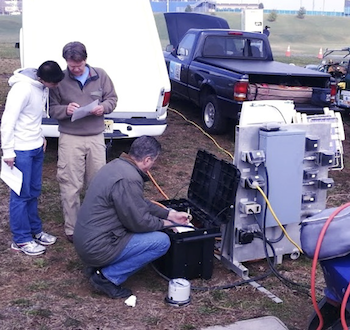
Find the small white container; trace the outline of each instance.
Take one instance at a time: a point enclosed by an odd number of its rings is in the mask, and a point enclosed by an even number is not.
[[[181,278],[180,278],[169,280],[168,295],[165,299],[165,301],[171,305],[176,306],[183,306],[189,304],[191,299],[190,296],[190,282],[185,279]]]

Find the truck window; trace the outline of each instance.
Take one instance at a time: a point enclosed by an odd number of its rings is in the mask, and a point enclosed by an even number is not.
[[[263,40],[257,39],[250,39],[234,36],[219,36],[208,36],[204,43],[202,56],[207,57],[234,58],[265,58],[264,45]]]
[[[264,54],[263,41],[259,39],[246,39],[245,41],[244,39],[243,55],[244,57],[263,58],[264,56]]]
[[[178,55],[180,60],[184,60],[188,58],[191,53],[194,43],[195,38],[195,34],[189,33],[186,35],[185,35],[181,42],[180,42],[178,47],[177,54]]]
[[[217,37],[213,36],[215,37],[207,37],[204,44],[203,51],[203,56],[208,57],[213,57],[217,56],[222,57],[226,55],[225,49],[224,46],[225,41],[224,38]]]

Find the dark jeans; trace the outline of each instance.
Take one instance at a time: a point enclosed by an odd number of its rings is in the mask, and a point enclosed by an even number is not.
[[[34,240],[33,239],[32,235],[40,233],[42,230],[42,223],[38,213],[38,198],[41,192],[42,180],[42,171],[44,155],[43,147],[32,150],[24,151],[16,151],[15,165],[23,174],[23,182],[21,192],[19,196],[13,191],[11,191],[10,198],[10,226],[13,237],[13,241],[16,243],[23,243]]]
[[[109,265],[101,269],[104,276],[110,281],[117,285],[122,284],[128,277],[147,264],[165,254],[168,250],[170,246],[170,240],[168,235],[162,232],[154,231],[156,232],[142,233],[134,234],[120,255]]]

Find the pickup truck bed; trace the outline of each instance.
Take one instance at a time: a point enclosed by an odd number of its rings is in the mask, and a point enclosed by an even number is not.
[[[197,62],[208,64],[216,67],[233,71],[237,73],[244,74],[276,76],[289,77],[302,77],[304,78],[308,77],[317,78],[315,77],[329,78],[329,74],[306,69],[298,66],[288,64],[275,61],[252,60],[242,59],[241,60],[237,59],[204,58],[196,58]]]

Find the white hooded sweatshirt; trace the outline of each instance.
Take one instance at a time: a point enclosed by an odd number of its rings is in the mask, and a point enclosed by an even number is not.
[[[48,89],[42,83],[38,81],[36,69],[29,68],[27,69],[17,69],[8,81],[11,88],[8,94],[4,112],[1,121],[1,146],[3,153],[3,159],[7,159],[16,157],[14,150],[19,150],[23,151],[36,149],[43,145],[43,136],[41,126],[43,111],[48,95]]]

